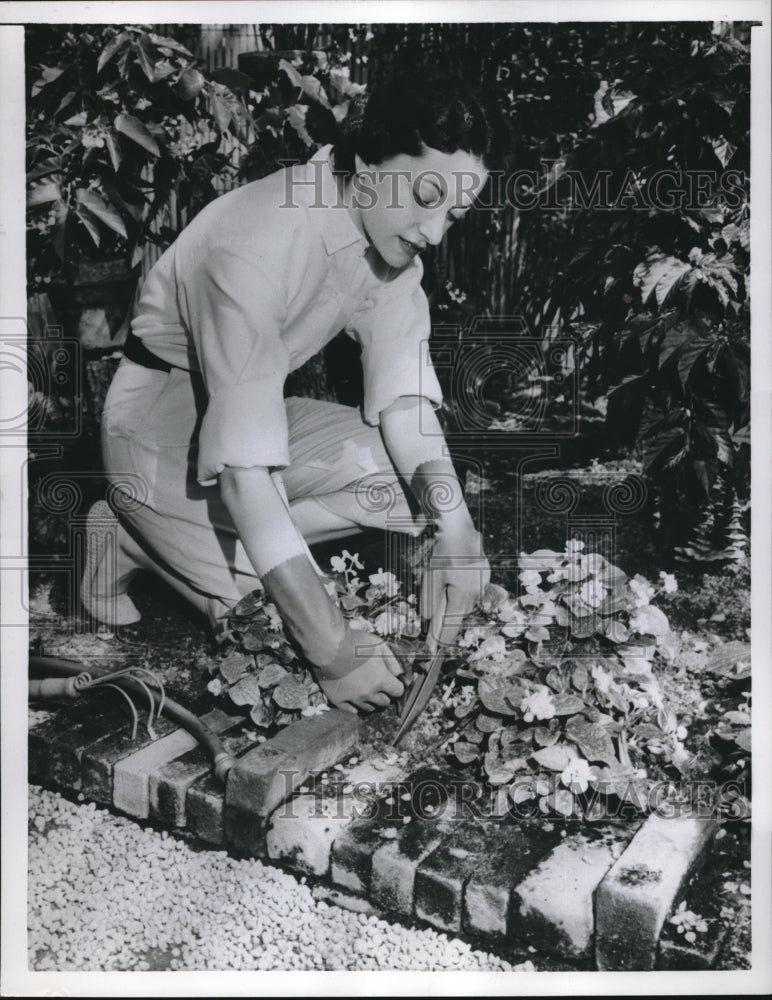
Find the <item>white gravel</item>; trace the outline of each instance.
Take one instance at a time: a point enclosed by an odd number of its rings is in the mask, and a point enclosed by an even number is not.
[[[32,786],[30,790],[29,897],[29,969],[58,971],[195,970],[294,970],[533,971],[532,963],[513,966],[494,955],[472,949],[468,943],[428,929],[407,928],[367,914],[352,912],[314,898],[309,886],[278,869],[254,860],[235,860],[222,851],[196,851],[182,841],[96,807],[93,803],[74,804],[57,794]]]

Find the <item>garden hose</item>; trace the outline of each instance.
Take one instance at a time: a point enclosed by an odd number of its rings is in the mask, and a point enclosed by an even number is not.
[[[152,703],[158,714],[163,710],[166,716],[183,728],[203,746],[211,757],[215,776],[221,783],[225,782],[228,772],[235,762],[215,733],[193,713],[162,693],[151,690],[144,682],[123,672],[111,672],[99,670],[84,672],[82,665],[75,661],[54,657],[34,655],[29,658],[29,673],[49,675],[42,680],[29,680],[29,699],[54,698],[77,698],[85,692],[108,683],[140,697],[151,697]]]

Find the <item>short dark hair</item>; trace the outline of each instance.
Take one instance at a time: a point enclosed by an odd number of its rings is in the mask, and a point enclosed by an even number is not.
[[[502,168],[509,152],[505,125],[501,115],[461,79],[445,74],[410,75],[397,77],[375,86],[369,96],[361,95],[353,100],[334,147],[334,163],[336,171],[350,174],[355,171],[354,157],[357,153],[367,164],[376,165],[400,154],[419,156],[429,147],[448,154],[463,150],[479,158],[489,171]]]

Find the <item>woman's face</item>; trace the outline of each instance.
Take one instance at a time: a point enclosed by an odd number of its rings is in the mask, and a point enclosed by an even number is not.
[[[387,264],[401,268],[429,245],[438,245],[451,225],[465,215],[479,195],[487,179],[488,173],[481,160],[463,150],[448,154],[429,147],[420,157],[401,154],[376,166],[365,164],[358,155],[355,159],[356,173],[350,181],[350,202],[356,223]]]

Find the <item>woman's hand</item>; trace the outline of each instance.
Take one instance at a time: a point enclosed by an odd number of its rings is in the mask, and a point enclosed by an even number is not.
[[[403,669],[387,644],[372,633],[350,630],[334,662],[316,669],[316,679],[328,700],[337,707],[350,712],[361,711],[369,714],[373,709],[387,707],[391,700],[403,695],[404,687],[399,677]]]
[[[428,628],[427,642],[432,653],[439,646],[448,645],[455,640],[464,618],[481,599],[490,578],[490,567],[482,547],[482,538],[476,530],[469,528],[459,531],[446,530],[440,525],[422,579],[420,602],[421,615]]]

